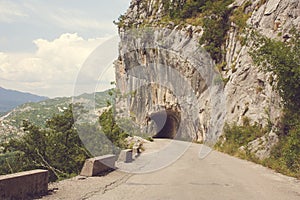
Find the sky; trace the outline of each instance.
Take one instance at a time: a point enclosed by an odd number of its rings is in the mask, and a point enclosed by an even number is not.
[[[112,68],[113,58],[117,56],[117,27],[112,23],[122,14],[124,14],[129,6],[130,0],[16,0],[0,0],[0,86],[8,89],[12,89],[49,97],[69,96],[73,96],[75,88],[80,88],[79,92],[93,92],[97,87],[97,90],[102,90],[108,87],[108,82],[115,77]],[[110,63],[104,58],[105,62],[98,59],[96,64],[89,66],[89,60],[93,60],[92,56],[106,56],[110,58]],[[85,75],[89,70],[93,70],[93,76]]]

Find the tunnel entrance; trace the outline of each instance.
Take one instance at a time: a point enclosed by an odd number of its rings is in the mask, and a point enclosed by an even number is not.
[[[150,119],[154,121],[157,127],[157,131],[153,138],[165,138],[174,139],[176,136],[180,123],[180,112],[169,109],[161,111],[154,113],[153,112],[150,116]]]

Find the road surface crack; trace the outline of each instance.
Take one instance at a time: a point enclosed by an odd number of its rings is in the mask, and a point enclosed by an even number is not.
[[[90,192],[86,194],[80,199],[85,200],[86,200],[97,194],[105,194],[107,192],[116,188],[127,181],[131,176],[134,176],[131,174],[127,174],[118,179],[98,189],[94,191]]]

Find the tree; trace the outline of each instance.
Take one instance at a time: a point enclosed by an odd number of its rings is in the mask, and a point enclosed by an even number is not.
[[[118,147],[123,148],[126,146],[124,140],[125,142],[125,138],[128,137],[128,134],[119,127],[115,119],[114,118],[113,112],[113,108],[109,108],[109,109],[103,112],[99,118],[99,122],[101,126],[101,129],[109,140],[115,145]]]
[[[129,134],[122,130],[116,121],[114,114],[115,108],[115,106],[113,102],[116,98],[121,96],[120,92],[119,91],[115,89],[111,89],[109,92],[110,98],[107,102],[107,107],[108,109],[103,112],[100,116],[99,118],[99,122],[101,127],[101,130],[105,135],[112,143],[115,147],[124,148],[126,147],[125,140],[125,139]],[[115,85],[115,81],[110,84]],[[113,148],[115,152],[115,150],[117,149]]]
[[[38,168],[43,168],[50,171],[50,180],[54,181],[58,179],[69,177],[79,173],[85,160],[90,157],[90,153],[85,148],[82,143],[74,126],[75,121],[73,117],[72,105],[70,105],[68,109],[64,111],[61,115],[55,115],[47,122],[46,129],[42,129],[27,121],[22,122],[26,134],[22,137],[10,140],[7,144],[3,144],[6,155],[11,155],[10,159],[5,159],[17,164],[13,166],[9,163],[5,164],[11,167],[10,172],[13,173],[20,171]],[[7,173],[7,172],[2,165],[0,168],[2,174]],[[22,162],[18,163],[14,161],[21,160]]]

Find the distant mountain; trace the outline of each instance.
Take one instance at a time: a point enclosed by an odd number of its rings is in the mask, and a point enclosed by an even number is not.
[[[18,106],[12,110],[1,117],[0,118],[0,142],[4,141],[10,138],[24,134],[21,129],[22,121],[27,120],[40,127],[45,127],[46,121],[52,117],[53,115],[61,113],[68,108],[69,104],[76,102],[83,106],[83,109],[88,112],[82,113],[80,121],[85,122],[93,123],[98,119],[99,111],[107,106],[107,101],[112,99],[109,94],[108,91],[98,92],[90,94],[83,94],[79,96],[75,97],[61,97],[52,99],[48,99],[38,102],[32,102],[23,104]]]
[[[50,119],[53,115],[58,114],[62,112],[73,102],[79,103],[84,106],[84,109],[90,112],[95,112],[95,111],[107,106],[107,101],[111,98],[108,93],[108,90],[103,92],[98,92],[90,94],[83,94],[79,96],[75,97],[61,97],[52,99],[48,99],[38,102],[32,102],[23,104],[10,111],[6,116],[0,117],[0,121],[5,121],[12,125],[16,127],[20,127],[23,120],[28,120],[37,125],[43,127],[48,119]]]
[[[11,90],[0,87],[0,114],[3,113],[7,112],[22,104],[30,102],[37,102],[42,101],[48,99],[47,97],[40,96],[28,93],[20,92],[19,91]]]

